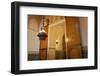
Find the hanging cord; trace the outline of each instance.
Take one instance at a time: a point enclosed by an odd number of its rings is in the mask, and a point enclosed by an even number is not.
[[[44,28],[44,16],[42,16],[42,25],[41,30],[45,29]]]
[[[43,15],[43,28],[44,26],[44,19],[45,19]]]

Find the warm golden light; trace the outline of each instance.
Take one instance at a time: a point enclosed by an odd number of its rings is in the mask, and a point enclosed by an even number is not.
[[[66,42],[69,42],[69,38],[66,38]]]
[[[56,44],[58,44],[58,40],[56,40]]]
[[[43,29],[38,32],[40,33],[41,32],[45,32],[45,30]]]

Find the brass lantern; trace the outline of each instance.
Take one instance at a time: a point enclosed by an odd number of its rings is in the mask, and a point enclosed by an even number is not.
[[[47,34],[44,29],[44,16],[43,19],[43,26],[42,26],[40,31],[39,32],[37,36],[38,36],[40,40],[45,40],[47,36]]]

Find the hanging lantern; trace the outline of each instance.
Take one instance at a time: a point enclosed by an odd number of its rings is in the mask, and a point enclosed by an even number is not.
[[[39,32],[37,36],[38,36],[40,40],[45,40],[47,36],[47,34],[44,29],[44,16],[43,19],[43,26],[42,26],[40,31]]]

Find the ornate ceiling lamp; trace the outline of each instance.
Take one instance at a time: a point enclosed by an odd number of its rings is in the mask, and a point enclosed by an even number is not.
[[[38,34],[37,36],[38,36],[40,40],[45,40],[47,36],[47,34],[44,29],[44,15],[42,19],[43,23],[41,29]]]

